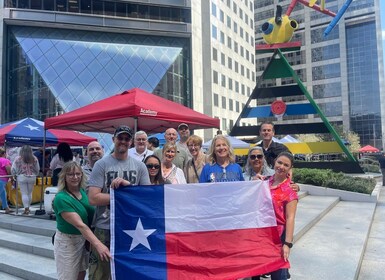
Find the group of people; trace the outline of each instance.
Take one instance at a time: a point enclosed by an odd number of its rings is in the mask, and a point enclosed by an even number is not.
[[[24,145],[19,149],[19,153],[17,157],[12,162],[6,157],[6,153],[4,149],[0,149],[0,190],[1,196],[2,208],[5,209],[5,213],[8,214],[12,212],[8,205],[6,189],[6,184],[10,181],[14,181],[17,177],[17,184],[20,189],[22,201],[24,208],[23,214],[28,215],[30,212],[30,206],[32,202],[32,194],[34,186],[36,183],[36,178],[39,173],[40,167],[39,163],[37,159],[33,154],[32,148],[28,145]]]
[[[188,124],[182,123],[177,129],[169,128],[164,132],[166,142],[162,148],[153,148],[153,144],[149,144],[148,137],[145,131],[133,132],[129,127],[122,125],[117,128],[113,136],[113,150],[109,155],[104,155],[103,147],[97,142],[91,142],[86,148],[88,162],[82,166],[72,159],[65,160],[58,152],[58,162],[63,161],[55,168],[58,179],[57,183],[59,191],[54,200],[53,205],[56,214],[57,228],[54,240],[54,252],[59,279],[84,279],[87,268],[89,268],[89,279],[111,279],[110,264],[110,189],[122,186],[176,184],[212,182],[223,182],[253,180],[267,180],[270,188],[279,232],[282,239],[282,255],[285,260],[289,259],[290,250],[293,245],[294,220],[297,202],[298,185],[291,183],[291,171],[293,164],[293,157],[284,145],[272,142],[275,126],[271,123],[262,123],[261,128],[262,143],[249,150],[244,171],[235,161],[234,151],[226,137],[220,134],[215,136],[207,153],[202,152],[202,138],[196,135],[190,135]],[[271,273],[272,279],[287,279],[287,270],[280,270]],[[258,279],[259,275],[252,278]]]

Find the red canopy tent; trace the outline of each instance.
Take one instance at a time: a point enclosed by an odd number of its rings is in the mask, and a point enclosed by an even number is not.
[[[58,116],[45,119],[45,129],[58,128],[67,129],[80,131],[113,133],[116,127],[123,124],[132,127],[135,131],[139,130],[143,130],[149,133],[163,132],[170,127],[176,127],[181,123],[185,123],[189,125],[190,129],[215,128],[219,128],[220,123],[219,119],[210,117],[177,103],[168,100],[137,88],[135,88],[124,92]]]
[[[380,152],[380,150],[372,146],[368,145],[365,146],[360,149],[359,148],[359,152],[364,153],[375,153]]]

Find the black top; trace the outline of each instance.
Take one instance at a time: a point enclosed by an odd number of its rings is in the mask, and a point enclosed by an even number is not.
[[[381,170],[382,169],[385,169],[385,156],[383,155],[384,156],[380,156],[378,160],[380,165]]]
[[[264,154],[266,160],[270,168],[273,168],[274,166],[274,161],[280,153],[285,152],[290,152],[288,148],[284,145],[283,144],[272,141],[272,142],[266,151],[263,147],[263,140],[258,146],[262,147]]]

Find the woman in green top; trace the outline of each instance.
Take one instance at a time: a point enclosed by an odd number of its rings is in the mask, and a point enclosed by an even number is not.
[[[111,258],[109,250],[104,244],[100,242],[90,229],[89,226],[92,221],[94,213],[94,209],[89,203],[88,198],[84,189],[86,184],[87,179],[78,163],[72,161],[65,163],[59,175],[58,189],[59,191],[54,200],[54,208],[56,216],[57,228],[54,243],[54,253],[57,270],[58,279],[74,280],[79,279],[84,279],[88,265],[89,254],[85,245],[86,239],[96,249],[101,259],[106,260]]]

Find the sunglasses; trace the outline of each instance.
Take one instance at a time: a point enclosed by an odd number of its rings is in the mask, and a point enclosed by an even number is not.
[[[257,154],[259,155],[250,155],[249,157],[251,160],[255,160],[256,158],[261,159],[263,159],[264,156],[261,154]]]
[[[149,169],[159,169],[160,167],[160,165],[152,164],[148,164],[145,166]]]

